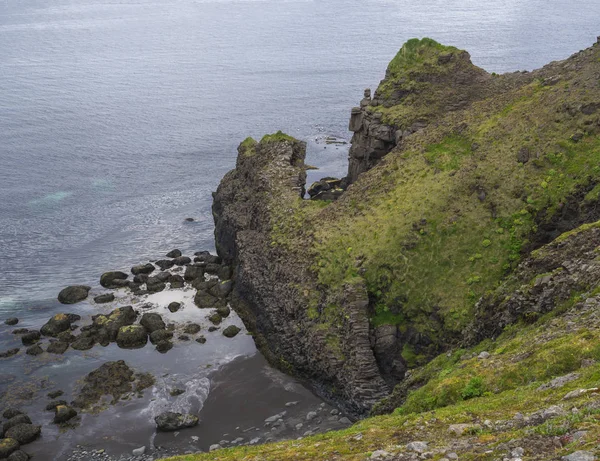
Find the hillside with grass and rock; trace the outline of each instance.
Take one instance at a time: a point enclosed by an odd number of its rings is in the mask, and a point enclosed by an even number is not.
[[[352,109],[349,127],[353,135],[346,178],[329,178],[312,187],[311,199],[306,199],[305,144],[280,132],[257,141],[249,138],[239,146],[236,168],[226,175],[214,196],[217,253],[234,269],[232,303],[267,358],[281,369],[309,380],[322,394],[359,418],[370,415],[347,430],[277,444],[239,448],[177,458],[183,460],[445,459],[561,459],[576,461],[597,459],[600,433],[600,202],[600,43],[536,71],[495,75],[473,65],[467,52],[426,39],[408,41],[393,59],[373,96],[368,89],[358,107]]]

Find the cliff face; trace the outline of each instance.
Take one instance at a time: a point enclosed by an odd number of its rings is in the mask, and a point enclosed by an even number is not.
[[[308,243],[310,237],[295,216],[312,216],[320,210],[323,204],[302,200],[306,178],[305,143],[279,133],[265,138],[259,143],[249,139],[239,146],[236,168],[225,176],[214,196],[215,233],[218,253],[228,263],[235,267],[235,308],[253,333],[257,344],[271,362],[287,371],[312,379],[326,395],[339,400],[355,413],[363,412],[389,391],[380,376],[369,342],[368,299],[363,285],[347,285],[340,307],[346,312],[325,328],[315,313],[323,304],[323,294],[316,285],[315,273],[309,269],[311,262]]]
[[[350,128],[354,133],[346,191],[335,203],[301,200],[305,180],[303,144],[279,133],[257,143],[248,139],[240,147],[236,169],[225,177],[215,196],[216,243],[220,256],[236,267],[237,307],[256,336],[257,343],[274,364],[307,377],[321,385],[323,393],[338,398],[360,414],[400,382],[400,390],[427,382],[428,376],[415,381],[412,371],[468,339],[472,342],[496,336],[505,325],[552,310],[557,306],[534,307],[533,297],[523,313],[501,298],[489,297],[509,278],[530,253],[563,232],[600,218],[600,45],[595,46],[534,72],[492,75],[472,65],[468,53],[427,40],[408,42],[391,63],[372,100],[369,93],[352,113]],[[481,321],[477,328],[471,324],[474,317]]]

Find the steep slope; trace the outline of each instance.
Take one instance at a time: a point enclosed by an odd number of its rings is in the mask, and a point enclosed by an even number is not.
[[[379,405],[378,410],[394,410],[392,415],[367,418],[348,429],[303,439],[255,447],[241,447],[204,454],[172,458],[180,461],[283,460],[404,460],[427,459],[496,460],[501,459],[582,461],[595,459],[600,453],[600,289],[600,221],[564,235],[522,262],[515,274],[486,301],[479,302],[479,316],[473,322],[474,326],[490,312],[506,320],[519,311],[519,320],[495,339],[488,339],[471,348],[459,348],[440,355],[425,366],[414,369],[389,399]],[[537,290],[536,308],[527,296]],[[499,307],[494,300],[502,300]]]
[[[300,192],[304,186],[303,145],[279,133],[258,143],[246,140],[240,147],[237,168],[224,179],[215,196],[216,243],[221,256],[238,267],[236,275],[240,310],[256,336],[259,345],[273,363],[320,383],[322,392],[361,414],[404,379],[407,371],[420,366],[467,338],[475,342],[499,334],[496,306],[489,313],[477,300],[497,289],[529,252],[578,225],[599,219],[600,167],[600,48],[599,44],[535,72],[493,75],[473,66],[467,53],[426,40],[408,42],[393,60],[373,99],[367,98],[353,111],[350,128],[355,131],[347,181],[352,184],[338,201],[328,204],[302,200]],[[502,326],[518,320],[519,315],[509,314]],[[483,320],[477,329],[470,324],[476,314]]]

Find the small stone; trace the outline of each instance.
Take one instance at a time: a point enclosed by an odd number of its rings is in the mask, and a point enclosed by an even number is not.
[[[19,321],[18,318],[14,317],[12,317],[7,319],[6,319],[4,323],[7,325],[12,326],[17,325]]]
[[[229,326],[223,330],[222,334],[228,338],[232,338],[236,336],[241,330],[240,328],[234,325]]]
[[[472,431],[476,431],[481,429],[481,426],[478,424],[452,424],[451,426],[450,424],[448,431],[451,433],[455,434],[457,436],[461,436],[466,433],[471,433]]]
[[[419,441],[414,441],[407,444],[406,447],[409,450],[414,451],[418,453],[424,453],[428,448],[428,444],[427,442]]]
[[[214,445],[210,445],[209,450],[210,452],[221,449],[222,448],[221,445],[217,444],[212,444]]]
[[[316,418],[317,417],[317,413],[314,411],[312,411],[307,414],[306,419],[308,421],[310,421]]]
[[[524,449],[521,447],[517,447],[511,451],[511,456],[516,457],[522,457],[524,454]]]
[[[446,454],[446,457],[451,460],[457,460],[459,458],[457,454],[453,452]]]
[[[299,423],[295,425],[295,429],[298,430],[300,430],[303,426],[303,424],[301,423]]]
[[[478,359],[483,360],[484,360],[490,357],[490,353],[486,351],[482,351],[478,356]]]
[[[60,424],[64,423],[78,415],[77,413],[72,407],[65,405],[58,405],[55,409],[54,424]]]
[[[346,425],[348,425],[352,424],[350,420],[346,417],[342,417],[341,419],[340,417],[339,423]]]
[[[144,446],[137,448],[131,451],[134,456],[140,456],[145,454],[146,447]]]
[[[200,336],[194,340],[200,344],[205,344],[206,342],[206,338],[204,336]]]
[[[215,326],[210,326],[208,329],[209,332],[213,332],[219,330],[219,328]]]
[[[61,390],[58,390],[50,392],[47,395],[48,398],[55,399],[63,395],[65,393]]]
[[[594,461],[597,459],[594,454],[588,451],[577,451],[575,452],[569,455],[561,457],[562,461]]]
[[[387,459],[390,455],[390,453],[386,451],[382,450],[376,450],[371,454],[370,459],[375,460],[383,460]]]
[[[171,302],[168,306],[168,310],[173,313],[177,312],[181,307],[181,303],[177,302]]]

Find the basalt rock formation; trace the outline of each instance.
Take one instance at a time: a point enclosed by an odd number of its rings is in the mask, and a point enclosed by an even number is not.
[[[600,218],[600,43],[536,71],[496,75],[472,65],[468,53],[427,39],[408,41],[392,61],[372,100],[368,91],[358,108],[352,109],[350,129],[354,132],[344,193],[335,201],[303,200],[305,184],[304,143],[278,132],[258,142],[248,139],[239,146],[236,168],[226,175],[214,196],[215,235],[218,254],[235,269],[234,303],[267,358],[282,368],[313,380],[324,394],[339,400],[356,413],[364,413],[397,385],[402,397],[385,409],[400,405],[410,391],[424,385],[433,375],[413,373],[451,349],[498,336],[505,327],[526,319],[536,321],[557,307],[556,301],[592,273],[585,274],[594,252],[577,258],[577,270],[567,264],[555,265],[559,258],[544,260],[549,272],[531,287],[515,293],[515,284],[530,256],[562,233]],[[569,239],[573,254],[584,250],[584,241]],[[555,281],[564,291],[550,289]]]

